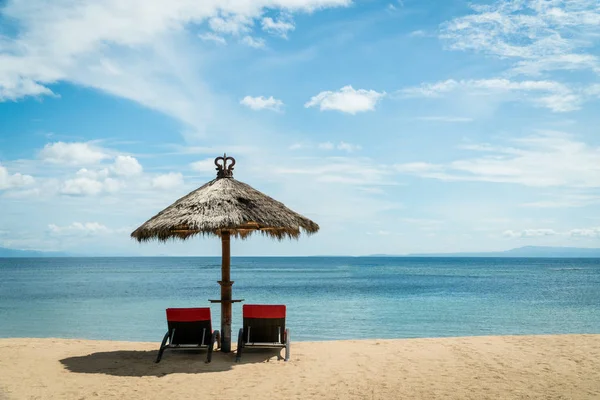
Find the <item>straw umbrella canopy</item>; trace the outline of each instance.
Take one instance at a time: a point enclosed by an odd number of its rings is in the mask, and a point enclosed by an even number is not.
[[[157,214],[132,232],[131,236],[140,242],[153,240],[166,241],[173,239],[185,240],[198,234],[221,237],[222,245],[222,278],[218,282],[221,287],[221,299],[212,301],[221,303],[221,320],[222,352],[229,352],[231,348],[231,304],[236,301],[232,299],[232,282],[230,278],[230,236],[244,238],[255,232],[280,240],[287,238],[298,238],[302,232],[312,234],[319,230],[318,224],[286,207],[284,204],[233,178],[235,159],[226,155],[215,159],[217,178],[188,194]]]

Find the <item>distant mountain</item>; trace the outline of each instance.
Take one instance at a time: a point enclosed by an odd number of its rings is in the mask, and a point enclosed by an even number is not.
[[[526,246],[499,252],[445,253],[419,253],[403,255],[392,255],[378,254],[370,255],[370,257],[511,257],[564,258],[600,258],[600,248],[585,248],[563,247],[529,246]]]
[[[69,256],[69,254],[60,252],[49,252],[29,250],[21,250],[4,248],[0,247],[0,257],[6,257],[10,258],[21,257],[21,258],[28,257],[64,257]]]

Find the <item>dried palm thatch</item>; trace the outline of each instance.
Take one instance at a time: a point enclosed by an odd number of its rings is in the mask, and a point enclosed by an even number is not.
[[[232,160],[232,157],[218,157],[215,161],[219,171],[218,177],[178,200],[139,227],[130,235],[140,242],[152,240],[166,241],[170,239],[186,239],[198,234],[221,236],[221,232],[226,231],[233,236],[244,238],[256,231],[280,240],[286,238],[298,238],[302,230],[307,234],[315,233],[320,229],[316,223],[289,209],[284,204],[233,178],[232,171],[235,161],[228,167],[217,164],[217,160]]]

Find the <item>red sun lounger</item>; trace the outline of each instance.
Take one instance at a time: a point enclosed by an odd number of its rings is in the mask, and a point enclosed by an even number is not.
[[[168,330],[163,339],[157,356],[156,363],[160,362],[165,349],[200,349],[207,348],[207,356],[206,361],[208,364],[211,360],[214,343],[217,342],[217,348],[220,348],[220,334],[218,330],[212,331],[210,308],[168,308],[166,311]]]
[[[264,347],[285,348],[285,361],[288,361],[290,353],[290,338],[289,329],[285,329],[286,305],[243,305],[243,328],[240,329],[238,337],[238,345],[236,355],[236,362],[240,361],[243,349],[249,347]]]

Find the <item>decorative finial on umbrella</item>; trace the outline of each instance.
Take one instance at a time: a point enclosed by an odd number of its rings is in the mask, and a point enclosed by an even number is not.
[[[214,162],[217,167],[217,179],[226,178],[233,178],[233,172],[234,166],[236,162],[233,157],[228,157],[225,152],[223,157],[217,157]],[[227,161],[232,161],[228,166]],[[219,163],[220,160],[223,163]]]

